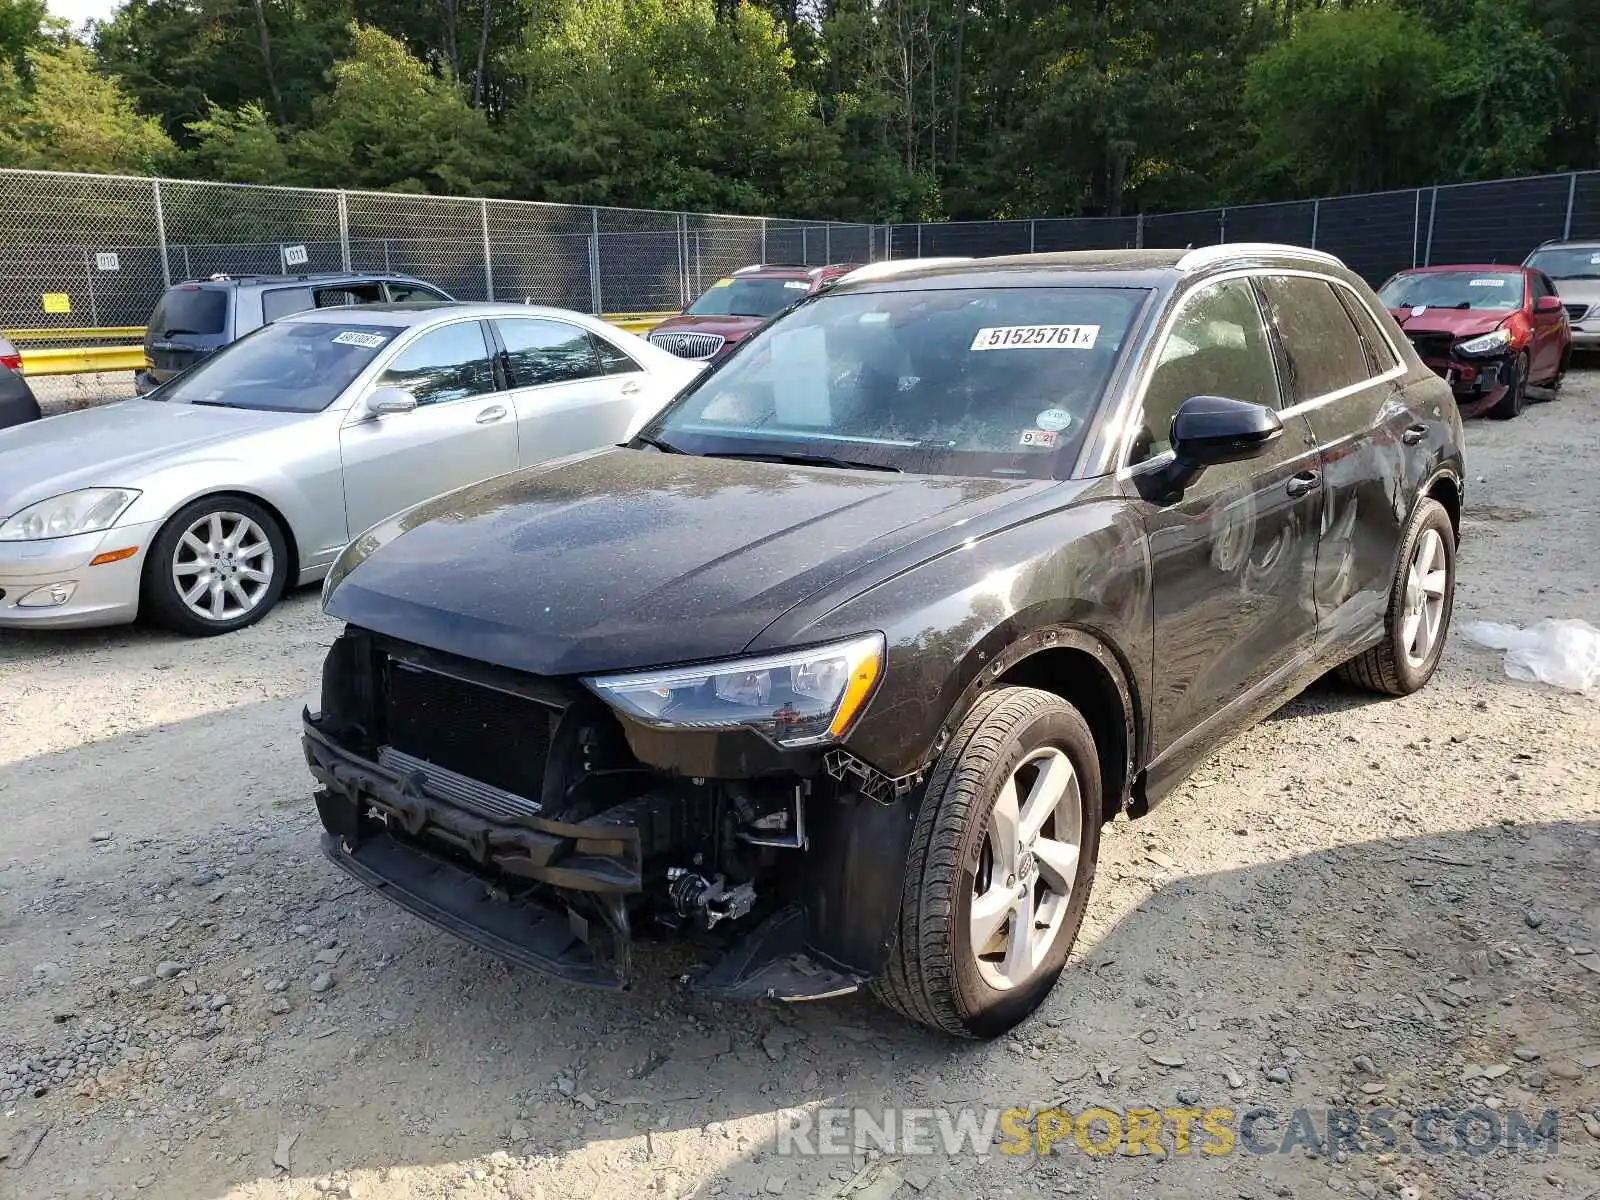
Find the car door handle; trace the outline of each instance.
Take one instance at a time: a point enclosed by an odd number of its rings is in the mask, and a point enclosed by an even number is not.
[[[1290,497],[1301,497],[1321,487],[1322,479],[1320,472],[1308,470],[1292,476],[1287,483],[1287,492]]]
[[[493,405],[479,412],[475,419],[478,424],[488,424],[504,418],[507,414],[507,409],[502,405]]]
[[[638,395],[642,390],[642,386],[636,381],[630,380],[622,384],[620,388],[621,395],[630,396]]]
[[[1429,427],[1425,424],[1417,424],[1408,428],[1401,436],[1401,441],[1406,445],[1413,446],[1419,444],[1427,434]]]

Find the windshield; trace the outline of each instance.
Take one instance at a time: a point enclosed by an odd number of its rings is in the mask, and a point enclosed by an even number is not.
[[[214,335],[223,333],[227,309],[227,295],[225,290],[190,284],[169,289],[158,303],[147,324],[151,334],[158,338],[186,335]]]
[[[400,329],[381,325],[288,321],[267,326],[234,343],[153,392],[151,398],[170,402],[235,408],[306,413],[322,411],[345,390]]]
[[[1531,256],[1527,265],[1542,271],[1553,279],[1600,279],[1600,244],[1583,247],[1565,247],[1540,250]]]
[[[764,317],[773,315],[806,296],[810,290],[810,283],[803,279],[748,278],[720,279],[686,310],[687,314],[699,316],[733,316]]]
[[[694,453],[818,457],[934,474],[1053,477],[1055,464],[1079,446],[1147,293],[1142,288],[1008,288],[829,294],[806,304],[756,335],[718,370],[656,418],[643,435],[672,448]]]
[[[1379,294],[1386,307],[1393,309],[1420,307],[1454,309],[1468,309],[1505,312],[1520,308],[1523,304],[1524,278],[1520,271],[1510,272],[1438,271],[1399,274],[1383,286]]]

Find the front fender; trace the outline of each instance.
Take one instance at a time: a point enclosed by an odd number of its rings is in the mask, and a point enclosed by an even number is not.
[[[1085,502],[994,533],[893,577],[842,604],[794,635],[797,645],[875,628],[885,633],[888,649],[886,669],[879,691],[846,742],[846,750],[888,777],[906,777],[926,767],[976,694],[1021,659],[1047,649],[1073,646],[1107,662],[1132,708],[1150,689],[1150,570],[1142,523],[1133,508],[1121,498]]]

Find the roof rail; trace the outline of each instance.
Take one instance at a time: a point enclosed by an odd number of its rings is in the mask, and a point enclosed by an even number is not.
[[[737,268],[731,274],[736,276],[768,269],[796,269],[803,270],[807,269],[807,264],[801,263],[756,263]]]
[[[891,260],[883,260],[856,268],[835,281],[835,285],[887,278],[921,268],[971,261],[970,256],[945,256]]]
[[[1238,242],[1207,246],[1187,251],[1176,265],[1178,270],[1191,271],[1239,257],[1277,255],[1307,258],[1333,265],[1345,265],[1337,257],[1324,251],[1288,244],[1270,243]]]

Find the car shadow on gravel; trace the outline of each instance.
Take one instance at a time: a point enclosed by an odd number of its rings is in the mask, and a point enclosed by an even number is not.
[[[861,997],[793,1007],[710,1003],[680,985],[693,957],[673,949],[642,949],[638,984],[626,994],[590,993],[509,968],[362,891],[322,860],[290,727],[259,754],[250,787],[219,780],[211,805],[137,839],[118,837],[73,861],[18,863],[1,872],[0,1049],[1,1140],[30,1123],[55,1127],[17,1180],[25,1194],[124,1195],[220,1197],[246,1187],[297,1198],[317,1179],[343,1170],[362,1196],[406,1196],[504,1181],[503,1194],[832,1195],[853,1180],[887,1198],[896,1175],[937,1196],[1104,1188],[1123,1195],[1165,1183],[1189,1194],[1256,1194],[1336,1176],[1351,1186],[1393,1168],[1359,1155],[1337,1166],[1301,1155],[1166,1156],[774,1156],[778,1113],[807,1107],[972,1109],[1017,1107],[1326,1106],[1332,1098],[1450,1103],[1495,1096],[1502,1105],[1561,1108],[1571,1144],[1584,1142],[1576,1106],[1600,1103],[1600,1071],[1532,1079],[1512,1048],[1532,1039],[1548,1064],[1600,1043],[1600,977],[1567,948],[1594,944],[1600,904],[1600,821],[1506,824],[1414,837],[1383,838],[1220,870],[1182,861],[1151,867],[1134,826],[1108,830],[1090,924],[1047,1007],[1012,1036],[988,1045],[957,1041],[905,1023]],[[28,779],[62,797],[74,771],[102,772],[124,748],[112,740],[0,771],[0,790]],[[1549,1161],[1447,1155],[1424,1164],[1435,1178],[1540,1181]],[[245,743],[275,702],[188,724],[220,746]],[[1466,1063],[1510,1063],[1499,1079],[1462,1084]],[[1581,1180],[1588,1165],[1561,1159],[1560,1170]]]

